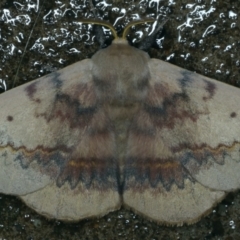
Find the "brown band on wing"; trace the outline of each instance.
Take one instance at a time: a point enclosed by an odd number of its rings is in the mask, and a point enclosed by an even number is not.
[[[168,147],[165,143],[161,136],[156,136],[156,131],[143,131],[140,125],[134,124],[135,127],[130,130],[129,134],[127,156],[126,161],[124,167],[125,190],[131,188],[135,189],[137,191],[143,191],[150,186],[154,189],[159,187],[159,182],[168,192],[171,188],[172,184],[176,184],[180,188],[184,188],[184,179],[188,176],[187,172],[178,159],[174,158],[175,157]],[[139,116],[141,117],[141,113]]]
[[[160,128],[166,128],[173,129],[177,121],[185,121],[187,119],[193,122],[196,122],[200,114],[206,114],[206,113],[199,111],[197,107],[193,108],[189,103],[190,100],[188,95],[184,92],[176,93],[166,93],[168,89],[164,89],[164,97],[160,103],[158,98],[154,99],[154,96],[149,96],[153,93],[150,90],[145,106],[145,110],[149,115],[153,122],[156,127]],[[162,90],[160,92],[156,92],[156,94],[161,94]]]
[[[61,93],[63,94],[58,94],[57,93],[56,98],[51,110],[50,109],[44,113],[41,114],[37,117],[41,117],[40,116],[45,118],[47,122],[49,122],[53,120],[59,119],[61,123],[66,122],[67,122],[70,128],[81,128],[88,124],[91,120],[93,116],[97,109],[96,106],[86,107],[82,106],[80,102],[76,99],[73,98],[69,95],[65,94]]]
[[[210,114],[206,105],[200,105],[197,99],[199,98],[194,99],[194,94],[197,94],[196,89],[195,82],[194,78],[191,78],[191,73],[188,71],[182,71],[182,77],[176,81],[177,85],[170,82],[160,81],[153,84],[149,89],[145,104],[145,110],[149,115],[152,119],[153,123],[160,129],[165,128],[173,129],[176,122],[185,122],[187,119],[194,123],[197,121],[200,115],[205,115]],[[213,99],[215,95],[217,90],[217,85],[205,79],[203,79],[202,86],[197,86],[202,88],[202,95],[199,97],[205,101]]]
[[[42,87],[39,81],[34,82],[29,85],[25,88],[26,95],[28,96],[29,100],[36,103],[35,117],[41,117],[45,118],[48,123],[51,121],[60,120],[61,123],[67,123],[70,128],[74,128],[83,127],[91,121],[93,115],[97,109],[97,99],[94,87],[91,83],[80,83],[72,84],[68,87],[63,88],[64,86],[61,79],[59,74],[54,73],[49,75],[48,84],[50,88],[52,88],[53,95],[52,102],[46,103],[44,98],[44,94],[42,94]]]
[[[80,158],[77,159],[73,159],[69,160],[65,166],[63,167],[61,172],[57,179],[57,186],[60,187],[66,182],[70,182],[69,183],[72,189],[76,188],[79,182],[83,183],[83,184],[87,189],[92,188],[98,189],[102,191],[109,189],[118,189],[117,182],[117,169],[116,160],[112,158],[105,159],[95,158],[90,158],[86,159]]]
[[[100,153],[101,149],[90,149],[88,158],[84,158],[78,155],[77,157],[78,149],[68,149],[64,146],[52,149],[42,147],[42,146],[30,151],[23,147],[15,149],[10,145],[2,147],[0,148],[10,148],[15,156],[14,160],[19,162],[22,168],[26,169],[33,166],[30,164],[37,161],[38,165],[36,171],[48,176],[53,179],[56,179],[58,187],[61,187],[66,182],[70,183],[71,189],[75,189],[80,182],[88,189],[89,188],[101,189],[103,191],[109,189],[117,189],[117,172],[118,170],[116,161],[113,156],[111,158],[110,154],[113,150],[113,146],[109,146],[110,149],[106,148]],[[94,156],[96,155],[95,150],[99,153],[98,157]],[[93,157],[90,157],[92,152],[94,152]],[[103,141],[102,146],[105,145]]]
[[[220,144],[216,147],[212,148],[214,147],[209,146],[205,143],[200,145],[185,143],[180,144],[176,147],[172,147],[172,149],[173,153],[177,155],[179,160],[183,166],[187,166],[187,167],[191,173],[192,174],[196,174],[200,171],[199,170],[204,168],[207,169],[211,167],[213,163],[214,162],[220,165],[224,165],[225,163],[225,158],[228,157],[232,158],[233,160],[238,161],[240,153],[239,154],[240,143],[235,141],[230,145]]]
[[[127,159],[124,173],[125,181],[131,184],[125,184],[124,188],[126,189],[131,188],[135,189],[137,192],[146,190],[144,186],[148,187],[149,185],[153,188],[157,188],[160,182],[164,188],[168,191],[171,189],[172,184],[176,184],[180,188],[184,188],[184,180],[187,176],[187,172],[185,170],[182,166],[181,163],[176,160],[170,158],[168,159],[157,158],[155,159],[141,158],[131,158]]]

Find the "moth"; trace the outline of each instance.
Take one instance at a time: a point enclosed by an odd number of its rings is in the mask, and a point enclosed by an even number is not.
[[[95,53],[91,59],[84,60],[11,90],[0,95],[0,193],[19,196],[28,206],[44,216],[61,220],[72,221],[98,216],[102,216],[123,206],[159,223],[173,225],[192,224],[210,212],[213,207],[224,198],[227,193],[240,188],[240,90],[236,88],[178,67],[157,59],[152,59],[143,51],[130,46],[126,39],[128,30],[134,23],[127,25],[120,39],[111,23],[90,21],[109,27],[116,38],[110,46]]]

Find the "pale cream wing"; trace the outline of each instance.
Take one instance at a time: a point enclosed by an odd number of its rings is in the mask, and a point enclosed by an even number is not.
[[[240,89],[228,85],[188,71],[159,60],[151,59],[149,65],[151,76],[150,87],[147,99],[140,112],[135,118],[132,129],[130,129],[125,170],[124,203],[135,210],[155,220],[169,224],[179,224],[195,222],[225,196],[226,192],[237,190],[240,186],[240,104]]]
[[[85,60],[16,88],[0,95],[0,192],[19,196],[30,206],[40,213],[50,217],[67,220],[77,220],[87,217],[103,215],[110,211],[120,207],[120,202],[116,172],[117,166],[115,158],[115,138],[108,118],[105,113],[104,109],[99,106],[91,74],[92,65],[91,60]]]

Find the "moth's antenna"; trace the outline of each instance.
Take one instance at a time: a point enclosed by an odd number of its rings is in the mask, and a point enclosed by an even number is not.
[[[115,39],[118,38],[117,32],[116,31],[113,26],[113,25],[108,22],[102,21],[103,20],[88,19],[81,19],[80,22],[84,23],[95,24],[99,25],[104,26],[110,29]]]
[[[119,38],[115,29],[113,25],[108,22],[102,21],[103,20],[87,19],[81,19],[80,22],[84,23],[95,24],[107,27],[110,29],[115,39],[118,38]],[[153,22],[156,20],[152,19],[142,19],[144,20],[139,20],[133,21],[129,23],[128,23],[123,32],[122,37],[124,39],[126,39],[126,37],[130,28],[135,25],[142,24],[146,22]]]
[[[133,21],[129,23],[128,23],[123,32],[122,37],[124,39],[126,39],[128,32],[131,27],[135,25],[142,24],[146,22],[153,22],[156,20],[152,19],[142,19],[144,20],[139,20]]]

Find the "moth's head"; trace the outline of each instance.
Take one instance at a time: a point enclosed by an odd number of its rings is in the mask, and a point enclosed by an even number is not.
[[[98,22],[94,21],[92,23],[109,27],[112,32],[115,39],[110,46],[95,53],[92,58],[92,70],[93,80],[96,86],[97,92],[99,99],[118,105],[126,105],[143,101],[146,96],[149,83],[150,74],[148,66],[149,57],[147,53],[129,45],[126,39],[127,33],[131,26],[146,22],[145,21],[135,21],[127,25],[123,32],[122,37],[118,37],[117,32],[111,24],[102,21]],[[146,20],[153,22],[152,18],[151,20]]]

